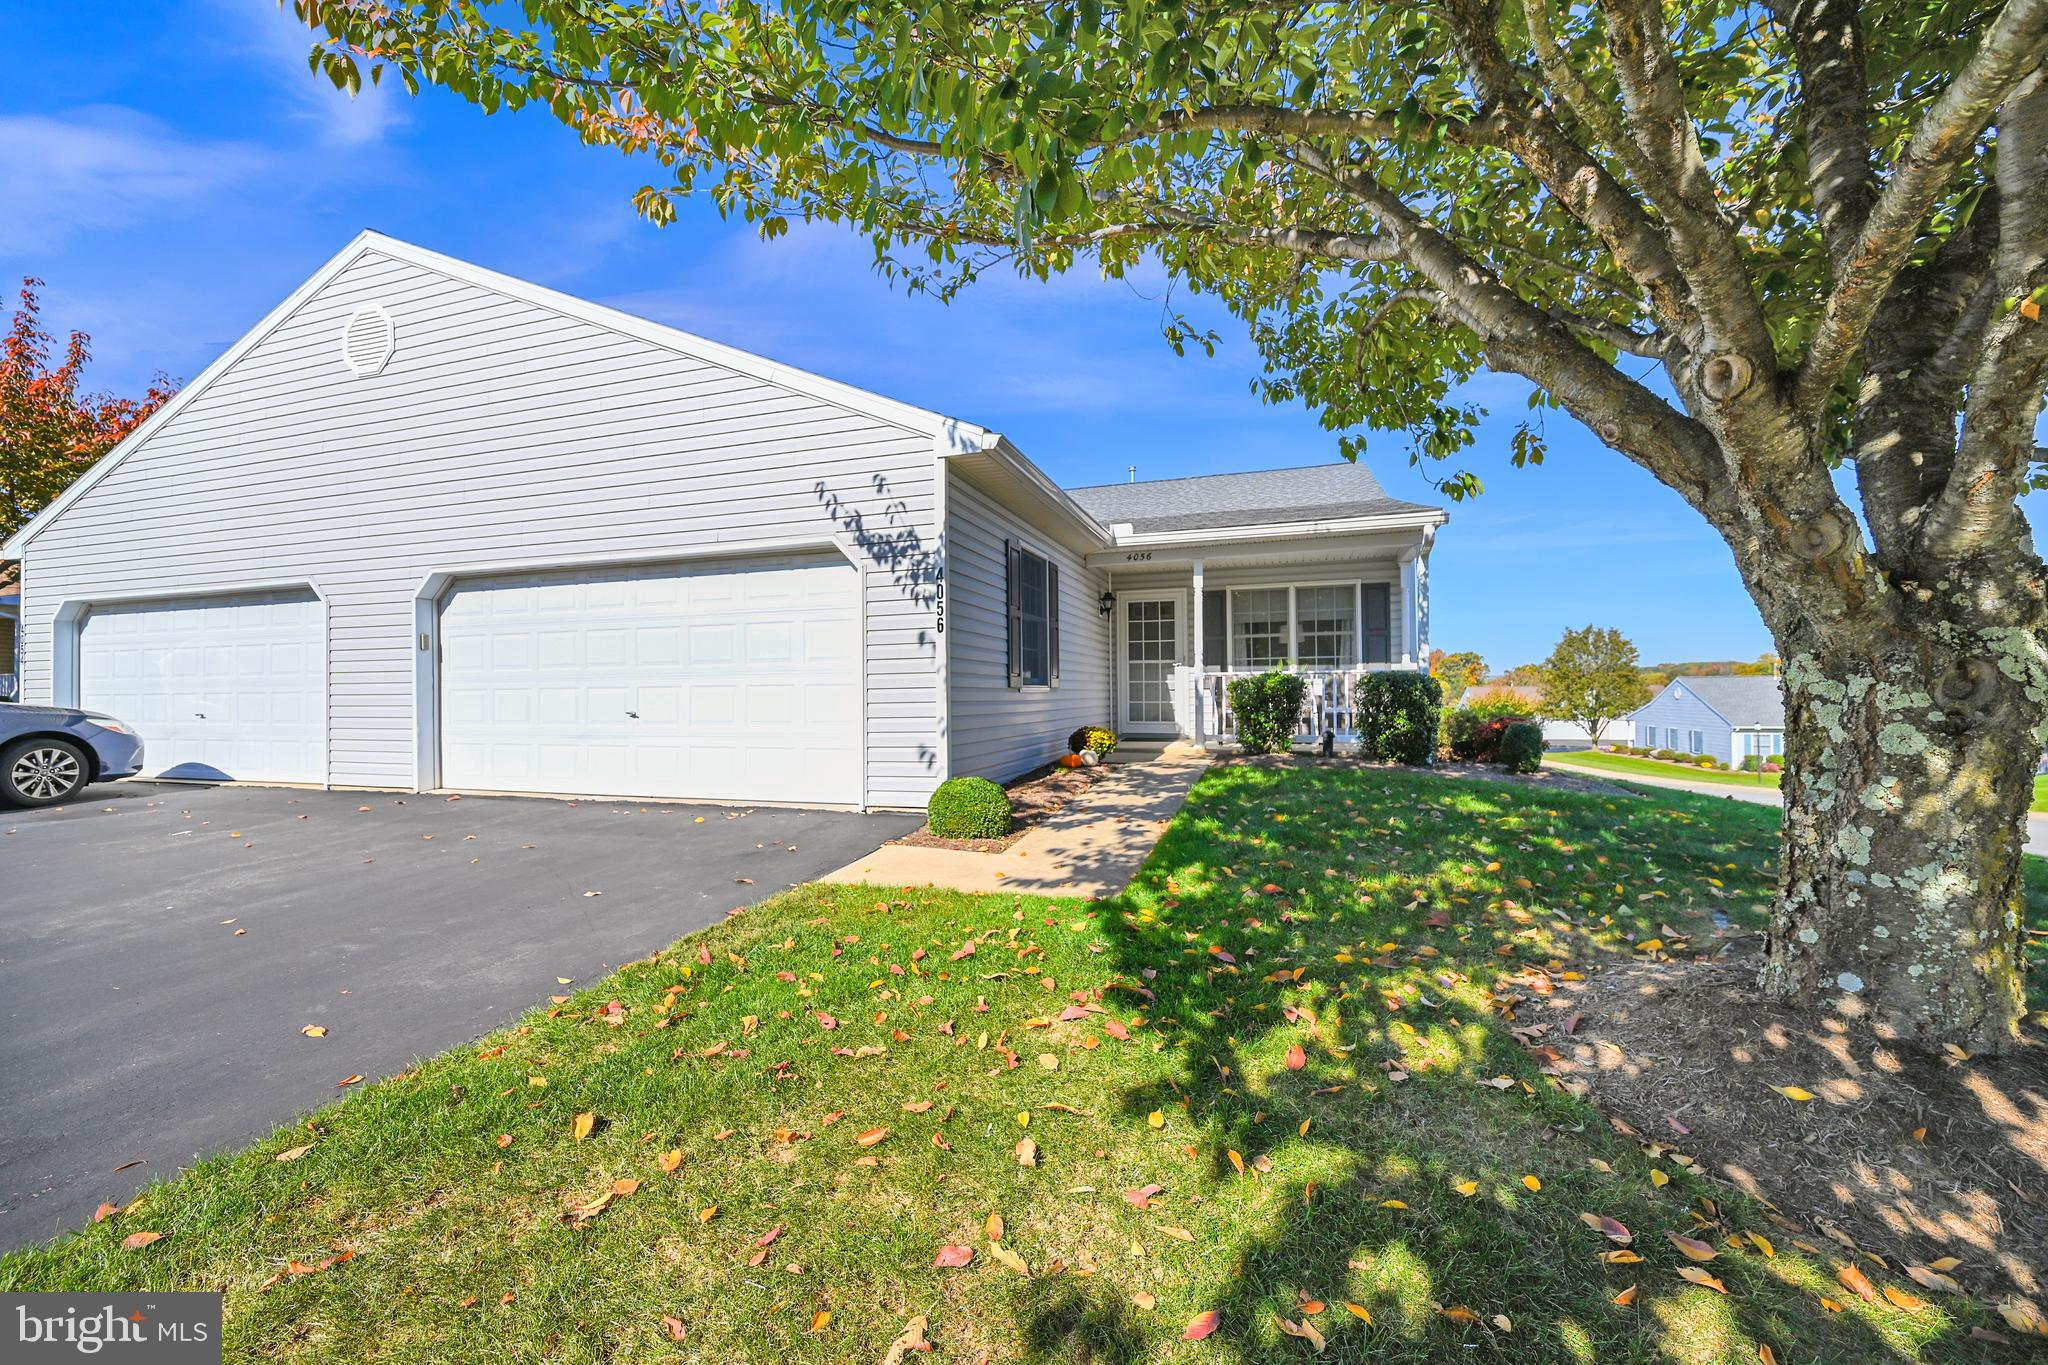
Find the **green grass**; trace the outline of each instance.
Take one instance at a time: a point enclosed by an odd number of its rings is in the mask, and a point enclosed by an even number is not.
[[[1776,787],[1780,785],[1781,773],[1747,773],[1725,769],[1713,769],[1613,753],[1575,750],[1545,753],[1544,763],[1565,767],[1592,769],[1623,775],[1638,775],[1756,787]]]
[[[486,1040],[369,1087],[244,1153],[216,1158],[147,1192],[143,1206],[48,1246],[0,1258],[0,1289],[223,1288],[229,1359],[240,1361],[879,1361],[911,1315],[927,1315],[938,1361],[1303,1360],[1309,1352],[1275,1326],[1314,1297],[1327,1360],[1754,1363],[1764,1341],[1786,1362],[1978,1359],[1955,1299],[1910,1315],[1840,1291],[1827,1250],[1801,1251],[1753,1205],[1616,1135],[1598,1113],[1556,1088],[1514,1037],[1489,990],[1533,968],[1567,972],[1653,936],[1707,941],[1715,911],[1754,929],[1772,884],[1775,810],[1676,794],[1655,803],[1353,769],[1234,766],[1206,774],[1127,897],[1105,904],[813,885],[781,896]],[[1713,1239],[1727,1295],[1683,1282],[1666,1230]],[[1633,1228],[1642,1264],[1606,1264],[1588,1210]],[[642,1183],[588,1219],[567,1214],[622,1178]],[[986,1232],[993,1213],[1029,1274],[999,1263]],[[1222,1325],[1206,1343],[1180,1340],[1189,1319],[1213,1308]],[[1777,1242],[1774,1259],[1724,1242],[1752,1228]],[[947,1243],[975,1250],[966,1269],[931,1268]],[[1123,1194],[1155,1182],[1165,1192],[1145,1211]],[[140,1251],[120,1244],[140,1229],[166,1235]],[[347,1251],[352,1259],[312,1273],[286,1273]]]
[[[2030,809],[2037,812],[2048,812],[2048,775],[2037,775],[2033,780],[2033,796]]]

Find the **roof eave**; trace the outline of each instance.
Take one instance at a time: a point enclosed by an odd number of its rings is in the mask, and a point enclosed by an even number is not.
[[[1448,514],[1439,508],[1424,511],[1288,522],[1243,523],[1224,526],[1149,532],[1132,531],[1114,536],[1115,548],[1181,546],[1226,541],[1305,538],[1373,531],[1411,529],[1419,531],[1439,527],[1448,522]]]

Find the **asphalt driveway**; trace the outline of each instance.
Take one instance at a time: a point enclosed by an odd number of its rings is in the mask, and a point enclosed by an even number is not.
[[[88,1220],[100,1200],[123,1202],[144,1183],[221,1148],[237,1146],[342,1093],[337,1083],[357,1074],[373,1079],[494,1030],[571,982],[585,982],[762,898],[844,864],[919,823],[915,817],[787,810],[123,783],[96,787],[74,804],[46,811],[0,811],[0,1250],[43,1239]]]

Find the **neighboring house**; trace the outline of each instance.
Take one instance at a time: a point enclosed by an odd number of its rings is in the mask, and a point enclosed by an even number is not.
[[[25,697],[110,711],[137,725],[157,775],[357,786],[918,808],[947,775],[1015,776],[1059,755],[1077,725],[1108,722],[1130,736],[1221,738],[1232,728],[1221,682],[1231,672],[1291,664],[1312,675],[1317,706],[1302,728],[1349,730],[1354,681],[1365,669],[1411,667],[1427,655],[1427,561],[1442,510],[1388,500],[1366,469],[1350,465],[1062,491],[1001,435],[370,233],[362,235],[3,547],[22,566]]]
[[[1480,700],[1511,698],[1527,707],[1530,715],[1535,716],[1540,710],[1543,698],[1542,689],[1534,686],[1499,683],[1483,683],[1468,687],[1457,700],[1457,705],[1466,706]],[[1569,721],[1545,718],[1540,720],[1547,748],[1556,749],[1590,748],[1592,743],[1589,733],[1582,725]],[[1629,718],[1621,717],[1610,721],[1602,730],[1601,740],[1603,744],[1633,743],[1634,726]]]
[[[0,565],[0,701],[13,700],[17,690],[20,600],[17,573],[10,565]]]
[[[1759,675],[1677,676],[1633,715],[1638,746],[1710,755],[1735,767],[1751,754],[1772,759],[1784,751],[1784,716],[1782,691],[1778,677]]]

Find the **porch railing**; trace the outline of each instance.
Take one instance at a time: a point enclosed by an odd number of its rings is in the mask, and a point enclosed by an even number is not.
[[[1318,744],[1325,733],[1334,733],[1340,742],[1355,740],[1358,735],[1357,690],[1359,680],[1370,672],[1385,671],[1385,665],[1335,669],[1297,669],[1306,682],[1302,712],[1297,729],[1297,740]],[[1233,679],[1259,675],[1260,670],[1203,671],[1194,676],[1194,694],[1201,721],[1201,734],[1207,739],[1231,740],[1236,736],[1236,719],[1229,702],[1228,684]]]

